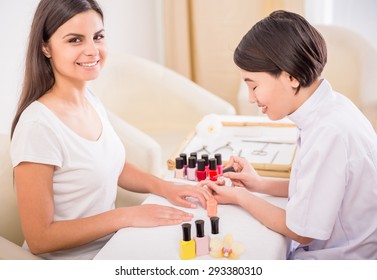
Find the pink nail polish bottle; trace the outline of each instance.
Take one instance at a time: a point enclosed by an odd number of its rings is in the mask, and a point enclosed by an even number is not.
[[[184,179],[184,168],[183,159],[181,157],[177,157],[175,160],[175,178],[178,179]]]
[[[192,156],[191,155],[188,159],[187,177],[187,179],[192,181],[196,181],[196,158]]]
[[[186,153],[182,153],[178,156],[183,158],[183,165],[184,171],[184,175],[187,176],[187,167],[188,169],[187,160],[187,155]]]
[[[192,156],[196,158],[197,159],[198,159],[197,156],[197,152],[191,152],[190,154],[190,158]]]
[[[197,162],[197,167],[196,176],[199,182],[200,181],[204,180],[208,177],[207,176],[205,169],[205,160],[203,159],[198,159]]]
[[[205,235],[204,230],[204,220],[197,220],[195,221],[196,227],[196,233],[197,233],[195,238],[196,252],[196,256],[206,255],[209,254],[209,239],[208,235]]]

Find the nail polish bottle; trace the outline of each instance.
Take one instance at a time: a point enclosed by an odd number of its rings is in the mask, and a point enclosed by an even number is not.
[[[188,168],[187,163],[187,154],[185,153],[180,153],[179,157],[183,158],[183,165],[184,171],[184,175],[187,176],[187,166]]]
[[[207,177],[205,169],[205,160],[203,159],[198,159],[197,161],[197,165],[196,176],[198,181],[201,181],[206,179]]]
[[[219,217],[212,217],[210,218],[211,226],[210,245],[210,255],[217,258],[222,257],[222,253],[221,251],[223,243],[223,239],[222,237],[219,233]]]
[[[195,238],[196,252],[196,256],[206,255],[209,254],[209,238],[208,236],[204,234],[204,220],[197,220],[195,221],[196,227],[196,233],[197,233]]]
[[[217,179],[217,167],[216,160],[215,158],[211,158],[210,160],[209,158],[209,179],[212,181],[216,181]]]
[[[214,217],[210,217],[211,227],[211,231],[210,238],[211,240],[218,239],[222,239],[222,236],[220,235],[219,226],[219,220],[220,220],[218,216],[212,216]]]
[[[180,258],[184,260],[195,258],[196,255],[195,250],[195,242],[191,237],[191,224],[189,223],[184,223],[183,225],[182,223],[183,238],[180,242]]]
[[[197,152],[191,152],[190,155],[191,156],[195,157],[197,160]]]
[[[187,179],[192,181],[196,181],[196,169],[197,171],[196,164],[196,158],[192,156],[191,155],[188,159],[187,177]]]
[[[219,153],[216,153],[215,155],[217,166],[217,172],[218,174],[222,174],[223,172],[222,157],[223,156]]]
[[[207,213],[208,217],[212,217],[217,216],[217,206],[218,204],[216,200],[214,199],[216,198],[211,197],[207,200],[206,204],[207,208]]]
[[[206,177],[208,177],[209,171],[209,155],[207,154],[202,154],[201,158],[205,160],[205,165]]]
[[[217,216],[212,216],[214,217],[210,217],[211,227],[211,236],[209,237],[213,238],[220,237],[219,232],[219,217]]]
[[[184,179],[184,165],[183,158],[179,157],[178,156],[175,160],[175,178],[178,179]]]

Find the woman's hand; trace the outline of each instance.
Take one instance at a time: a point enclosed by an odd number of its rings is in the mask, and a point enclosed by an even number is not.
[[[185,212],[176,208],[172,207],[154,204],[143,204],[145,205],[134,206],[130,207],[118,208],[125,211],[124,216],[125,222],[125,226],[132,227],[154,227],[159,226],[174,225],[184,223],[192,220],[193,214]]]
[[[197,205],[191,201],[187,200],[189,197],[198,199],[202,207],[206,209],[206,201],[212,196],[209,190],[201,187],[202,186],[180,185],[173,185],[173,184],[166,187],[166,191],[164,195],[167,200],[173,204],[179,206],[189,208],[196,208]]]
[[[223,204],[239,204],[241,198],[247,195],[248,195],[248,191],[244,188],[234,187],[229,187],[221,185],[219,185],[212,181],[206,180],[207,181],[203,181],[199,184],[202,185],[204,189],[205,188],[206,188],[211,191],[212,194],[218,203]]]
[[[258,188],[264,179],[259,175],[251,165],[246,159],[239,157],[231,157],[226,167],[232,166],[235,170],[235,172],[228,172],[223,174],[223,177],[231,179],[233,185],[238,186],[244,187],[251,191],[258,191]]]

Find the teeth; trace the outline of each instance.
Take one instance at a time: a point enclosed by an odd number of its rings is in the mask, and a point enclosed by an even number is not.
[[[99,61],[96,61],[92,63],[79,63],[79,65],[86,67],[91,67],[95,66],[98,62]]]

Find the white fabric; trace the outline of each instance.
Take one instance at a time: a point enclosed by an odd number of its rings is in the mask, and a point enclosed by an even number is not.
[[[329,83],[324,79],[320,86],[310,98],[297,110],[288,117],[297,124],[300,132],[299,142],[300,146],[293,165],[289,188],[289,201],[286,208],[287,214],[287,226],[297,234],[316,239],[307,246],[300,246],[291,254],[290,258],[305,259],[377,259],[377,137],[371,125],[351,101],[342,95],[333,91]]]
[[[77,219],[95,215],[114,208],[117,190],[117,183],[119,175],[124,165],[125,153],[123,145],[114,131],[107,118],[106,112],[98,99],[88,92],[86,96],[99,115],[102,122],[102,132],[100,138],[96,141],[87,140],[74,132],[61,121],[56,115],[40,102],[34,102],[23,112],[14,134],[11,145],[12,166],[17,166],[20,162],[27,161],[55,165],[53,181],[54,203],[55,207],[54,216],[54,221]],[[40,255],[49,259],[92,259],[111,236],[108,236],[94,242],[73,249]]]

